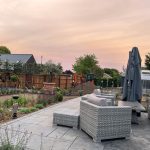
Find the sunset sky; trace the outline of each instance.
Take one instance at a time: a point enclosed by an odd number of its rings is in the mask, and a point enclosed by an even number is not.
[[[150,0],[0,0],[0,45],[6,46],[14,53],[29,53],[33,54],[39,63],[43,55],[43,63],[49,60],[61,63],[64,69],[72,69],[72,64],[74,64],[76,58],[85,54],[95,54],[100,66],[103,67],[118,68],[121,72],[123,65],[126,66],[128,58],[128,53],[134,45],[138,47],[142,58],[142,62],[144,66],[145,55],[150,51]]]

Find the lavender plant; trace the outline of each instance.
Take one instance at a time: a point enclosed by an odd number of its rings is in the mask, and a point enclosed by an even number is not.
[[[29,133],[26,131],[22,133],[21,131],[20,133],[20,127],[19,125],[17,129],[12,128],[14,127],[9,127],[7,126],[5,127],[0,127],[0,150],[25,150],[28,142],[30,138],[32,133]]]

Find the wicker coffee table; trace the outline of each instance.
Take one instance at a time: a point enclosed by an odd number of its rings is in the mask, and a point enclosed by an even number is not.
[[[56,111],[53,113],[53,124],[67,126],[72,127],[77,129],[79,126],[79,111],[77,110],[65,109],[61,109]]]

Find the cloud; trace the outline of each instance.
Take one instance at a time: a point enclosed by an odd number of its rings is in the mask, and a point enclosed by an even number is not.
[[[104,67],[112,67],[121,69],[123,65],[126,65],[128,57],[128,51],[134,46],[139,46],[140,52],[144,61],[144,56],[148,51],[150,46],[149,42],[150,34],[149,25],[150,27],[150,1],[146,0],[113,0],[109,1],[97,0],[47,0],[0,0],[0,44],[8,46],[12,51],[14,53],[33,53],[39,62],[42,55],[45,61],[51,59],[55,61],[60,62],[64,65],[65,69],[72,66],[75,60],[75,58],[88,53],[94,53],[100,62],[100,65]]]

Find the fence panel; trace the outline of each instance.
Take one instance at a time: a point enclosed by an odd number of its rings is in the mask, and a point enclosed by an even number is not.
[[[14,83],[15,82],[8,81],[4,82],[0,81],[0,87],[12,87],[25,88],[27,86],[29,88],[33,87],[33,86],[38,89],[44,88],[43,87],[43,82],[48,82],[49,76],[47,75],[41,75],[35,74],[33,75],[29,74],[31,75],[24,74],[20,74],[18,75],[17,75],[19,79],[19,81]],[[53,76],[52,78],[52,82],[57,84],[56,85],[56,86],[64,89],[67,89],[72,87],[72,83],[74,79],[73,77],[68,75],[63,74],[61,75]],[[79,83],[81,83],[81,77],[79,76],[76,77],[76,82]]]

